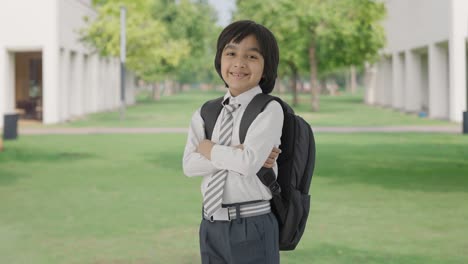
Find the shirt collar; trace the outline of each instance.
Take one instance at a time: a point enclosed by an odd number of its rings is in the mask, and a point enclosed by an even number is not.
[[[244,107],[246,107],[250,102],[257,94],[262,93],[261,89],[258,85],[241,94],[235,97],[232,96],[229,90],[228,90],[223,99],[222,103],[224,106],[224,102],[229,98],[229,104],[240,104]]]

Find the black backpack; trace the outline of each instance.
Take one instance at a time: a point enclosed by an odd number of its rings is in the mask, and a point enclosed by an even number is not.
[[[310,209],[310,198],[309,191],[315,164],[315,141],[310,125],[300,117],[296,115],[290,106],[277,97],[261,93],[255,96],[246,108],[241,121],[239,134],[241,144],[243,144],[248,128],[258,114],[262,112],[270,101],[275,100],[281,104],[284,114],[284,118],[280,148],[282,152],[277,159],[278,169],[278,176],[276,180],[273,169],[261,168],[257,175],[263,184],[269,188],[273,195],[271,202],[272,211],[277,218],[279,226],[279,244],[280,250],[294,250],[303,234]],[[205,134],[207,139],[211,139],[212,133],[217,119],[222,109],[222,103],[223,97],[206,102],[201,109],[201,115],[205,124]]]

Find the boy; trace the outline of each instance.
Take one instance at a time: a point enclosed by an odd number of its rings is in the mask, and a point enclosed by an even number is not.
[[[279,103],[275,101],[270,102],[251,124],[243,145],[239,145],[239,125],[246,108],[254,96],[260,93],[270,93],[273,89],[277,74],[279,55],[276,39],[268,29],[252,21],[237,21],[226,27],[218,37],[215,67],[228,89],[223,101],[223,108],[214,127],[211,141],[206,139],[203,120],[198,109],[193,115],[183,158],[184,173],[188,176],[203,176],[201,190],[203,197],[203,217],[200,227],[200,246],[202,263],[279,263],[278,224],[271,210],[269,201],[272,197],[270,190],[260,182],[256,174],[262,166],[273,168],[277,174],[276,158],[278,155],[283,122],[283,111]]]

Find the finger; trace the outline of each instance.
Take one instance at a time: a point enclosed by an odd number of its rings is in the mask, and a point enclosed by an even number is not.
[[[266,163],[262,166],[264,167],[267,168],[271,168],[274,166],[271,164]]]
[[[272,164],[275,162],[275,159],[269,158],[265,161],[265,163]]]
[[[277,159],[275,158],[277,158],[279,154],[277,153],[272,152],[271,154],[270,152],[269,158]]]

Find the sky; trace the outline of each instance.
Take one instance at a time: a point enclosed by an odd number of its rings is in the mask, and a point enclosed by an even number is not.
[[[218,12],[218,24],[222,26],[227,26],[229,23],[231,19],[231,12],[234,10],[235,6],[235,1],[233,0],[208,0],[208,1]]]

